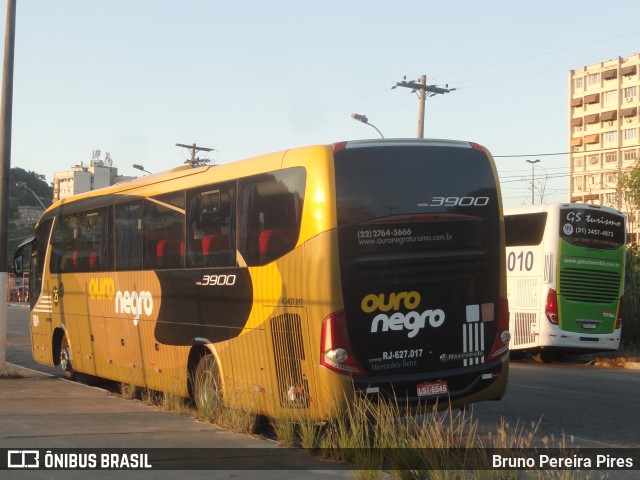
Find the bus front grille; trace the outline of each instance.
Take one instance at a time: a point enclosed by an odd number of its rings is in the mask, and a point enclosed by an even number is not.
[[[610,303],[614,301],[618,298],[620,286],[620,273],[589,269],[564,268],[560,270],[559,287],[559,294],[568,300],[595,303]]]
[[[271,319],[271,332],[275,364],[275,370],[277,382],[277,389],[281,407],[286,408],[308,408],[309,400],[308,383],[303,371],[303,363],[305,359],[301,320],[301,315],[285,313]]]

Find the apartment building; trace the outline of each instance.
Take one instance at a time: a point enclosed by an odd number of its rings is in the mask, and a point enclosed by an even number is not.
[[[625,203],[617,187],[620,176],[623,172],[635,166],[640,154],[639,121],[640,93],[640,51],[632,56],[610,60],[571,71],[569,77],[569,192],[571,201],[600,204],[616,208],[627,214],[629,221],[629,230],[636,242],[636,232],[640,232],[637,212],[632,211]]]
[[[54,173],[53,188],[53,202],[77,194],[82,193],[109,186],[119,182],[130,180],[135,177],[117,175],[119,174],[117,168],[113,167],[112,160],[108,152],[104,160],[100,159],[100,150],[94,150],[92,153],[92,159],[87,167],[83,163],[73,166],[70,170]]]

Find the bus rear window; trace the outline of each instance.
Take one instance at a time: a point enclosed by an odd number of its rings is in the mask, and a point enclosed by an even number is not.
[[[338,224],[342,226],[392,216],[407,215],[459,214],[488,218],[498,218],[499,214],[496,185],[490,162],[487,156],[479,150],[454,146],[431,145],[415,143],[406,145],[382,145],[367,147],[346,148],[335,154],[336,185]]]
[[[547,218],[547,212],[512,215],[505,215],[505,235],[507,247],[522,246],[535,246],[540,244],[544,235]]]

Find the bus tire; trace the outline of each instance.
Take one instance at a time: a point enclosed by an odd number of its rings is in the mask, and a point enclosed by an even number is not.
[[[195,370],[193,381],[193,392],[194,400],[198,412],[202,415],[213,417],[217,415],[222,405],[222,386],[220,380],[219,370],[217,364],[213,355],[208,354],[201,357]]]
[[[75,380],[75,373],[72,366],[70,346],[66,334],[62,336],[60,346],[59,363],[62,375],[66,379],[71,380]]]

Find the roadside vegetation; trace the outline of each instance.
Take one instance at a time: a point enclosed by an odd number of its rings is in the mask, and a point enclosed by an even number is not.
[[[605,354],[599,354],[589,363],[594,366],[601,367],[618,368],[640,370],[640,248],[634,244],[627,247],[622,324],[621,344],[618,351]]]
[[[620,352],[624,354],[640,356],[640,248],[636,245],[630,245],[627,250],[625,281],[621,346]]]
[[[19,369],[15,366],[7,363],[5,363],[4,368],[0,373],[0,379],[16,378],[20,378],[24,377],[20,373]]]
[[[451,479],[528,479],[538,480],[607,478],[600,475],[594,476],[589,472],[577,470],[486,470],[492,463],[491,452],[498,449],[521,449],[534,448],[552,451],[565,450],[569,457],[573,442],[571,438],[557,438],[537,435],[540,421],[528,425],[520,424],[511,425],[503,419],[491,430],[482,430],[472,411],[447,409],[442,411],[433,406],[420,406],[409,415],[396,401],[374,401],[364,398],[357,398],[342,415],[332,421],[321,423],[304,418],[301,411],[294,409],[286,416],[276,419],[265,419],[251,412],[248,396],[240,392],[232,392],[235,398],[230,402],[221,402],[209,405],[195,405],[187,399],[173,397],[122,384],[121,395],[162,409],[192,416],[200,421],[209,422],[239,433],[275,438],[283,447],[298,448],[326,459],[350,465],[354,470],[353,479],[376,480],[385,477],[399,480],[422,479],[446,480]],[[462,456],[457,449],[468,449]],[[236,407],[230,408],[224,403],[232,403]],[[441,470],[444,464],[451,470]]]

